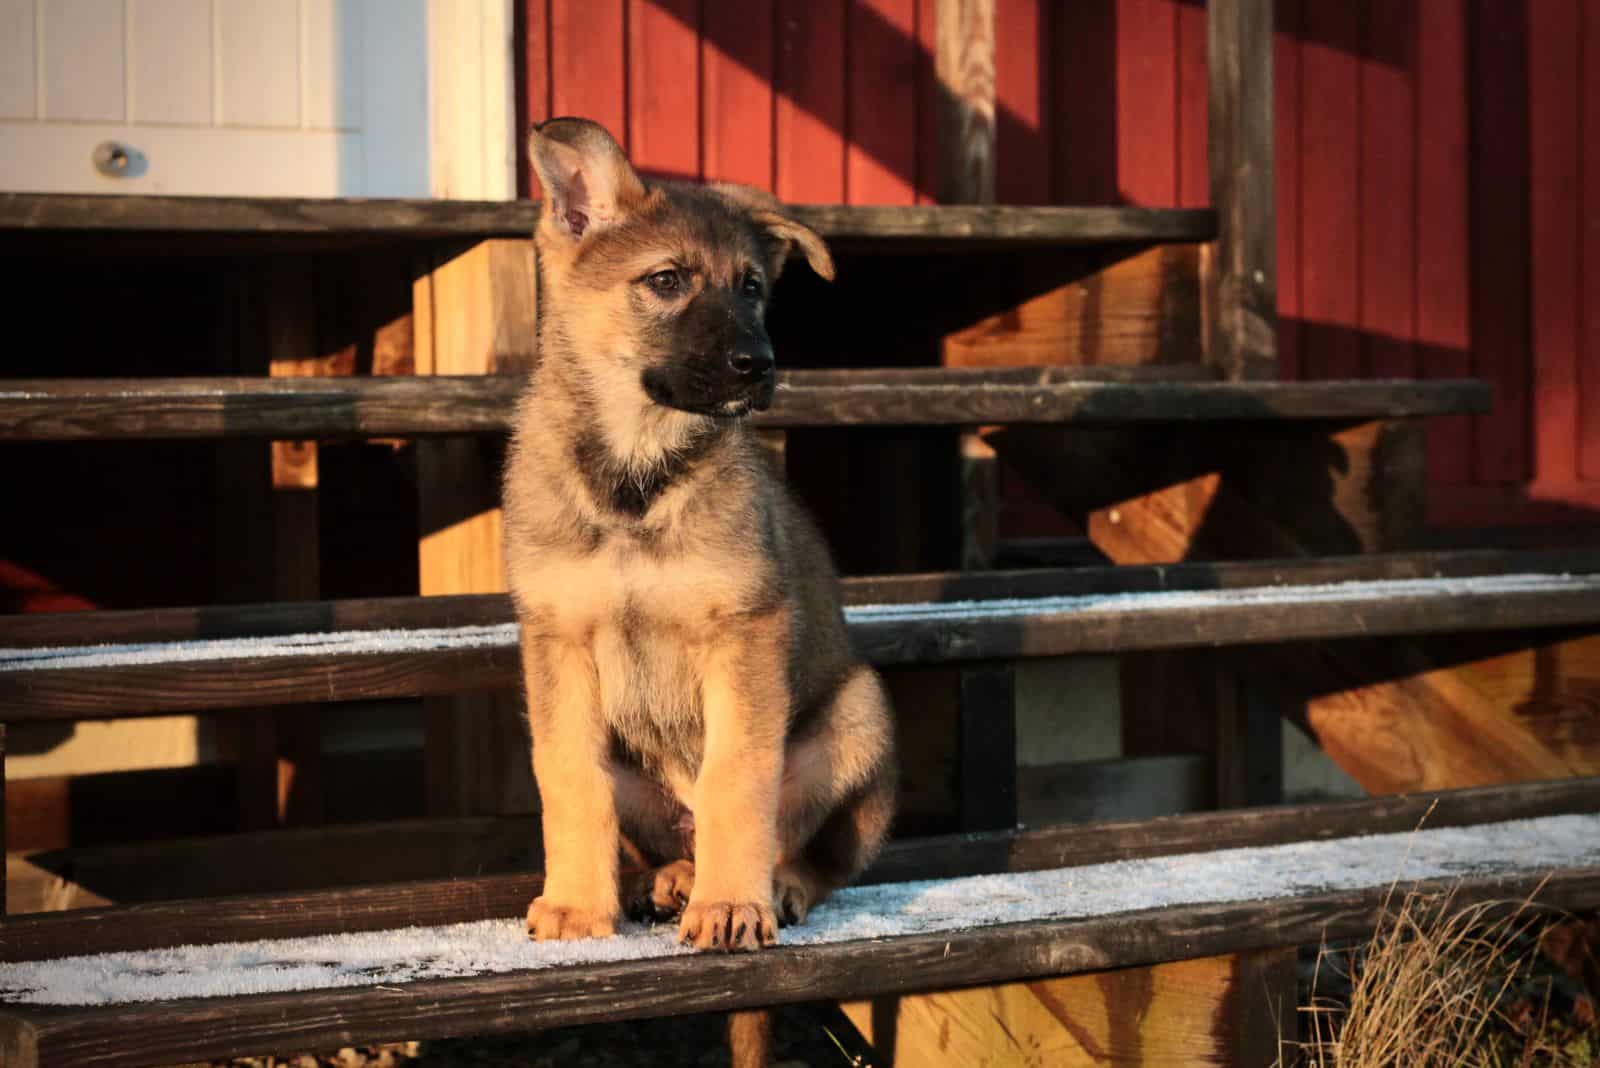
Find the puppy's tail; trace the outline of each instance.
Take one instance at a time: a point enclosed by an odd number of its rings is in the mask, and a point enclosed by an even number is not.
[[[729,1013],[727,1029],[732,1068],[767,1068],[770,1062],[771,1045],[770,1016],[768,1010],[752,1010]]]

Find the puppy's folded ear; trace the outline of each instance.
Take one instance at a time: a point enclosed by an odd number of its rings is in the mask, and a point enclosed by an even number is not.
[[[769,235],[783,243],[784,258],[798,250],[817,274],[830,282],[835,278],[835,265],[825,242],[816,232],[778,212],[755,212],[753,218]]]
[[[814,231],[786,215],[784,205],[770,192],[753,187],[729,183],[716,183],[711,188],[750,211],[752,220],[777,244],[779,253],[773,269],[775,278],[784,260],[798,251],[817,274],[830,282],[835,278],[835,265],[824,240]]]
[[[622,220],[642,203],[647,193],[619,145],[601,125],[582,118],[555,118],[534,126],[529,132],[529,155],[544,191],[542,223],[573,242]]]

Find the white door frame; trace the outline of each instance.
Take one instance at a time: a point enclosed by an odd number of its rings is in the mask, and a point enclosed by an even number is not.
[[[513,60],[513,0],[428,0],[429,121],[431,194],[438,199],[510,200],[516,196],[515,70]]]

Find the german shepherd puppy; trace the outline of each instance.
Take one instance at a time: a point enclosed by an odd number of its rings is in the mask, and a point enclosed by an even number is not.
[[[642,182],[608,132],[590,121],[559,117],[530,133],[530,155],[545,193],[537,234],[540,360],[521,402],[505,482],[505,559],[520,626],[534,767],[542,799],[547,880],[526,914],[529,936],[542,940],[611,935],[625,899],[636,916],[677,920],[680,940],[701,949],[752,950],[775,943],[779,924],[801,922],[813,906],[864,868],[886,837],[895,793],[891,716],[879,677],[852,656],[843,622],[837,577],[820,534],[789,494],[739,417],[769,405],[775,389],[774,354],[762,321],[772,287],[792,251],[830,280],[834,264],[819,235],[787,217],[774,197],[751,188]],[[625,895],[619,888],[619,843],[627,841],[654,869]]]

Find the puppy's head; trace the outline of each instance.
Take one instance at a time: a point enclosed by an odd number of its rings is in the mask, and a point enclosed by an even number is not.
[[[530,156],[545,193],[536,239],[541,264],[544,357],[573,361],[603,390],[636,389],[653,404],[713,417],[734,417],[769,406],[775,382],[774,358],[763,317],[773,286],[788,256],[798,251],[823,278],[833,278],[833,261],[818,234],[788,218],[771,194],[745,187],[643,183],[608,132],[584,119],[557,118],[538,125],[530,132]]]

